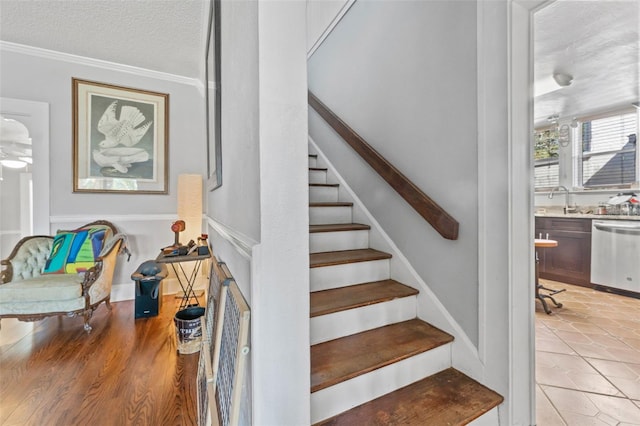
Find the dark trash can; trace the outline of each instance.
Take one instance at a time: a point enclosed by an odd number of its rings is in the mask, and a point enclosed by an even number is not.
[[[142,263],[138,268],[131,276],[135,283],[135,319],[157,316],[159,314],[162,304],[162,280],[169,274],[166,265],[150,260]]]
[[[176,333],[177,349],[180,354],[189,354],[199,352],[202,338],[202,327],[201,318],[205,312],[205,308],[196,306],[184,309],[177,312],[174,318],[176,329]]]

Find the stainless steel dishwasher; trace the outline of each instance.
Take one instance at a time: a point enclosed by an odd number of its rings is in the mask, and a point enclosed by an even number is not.
[[[640,297],[640,221],[622,220],[592,220],[591,283],[618,289],[636,292]]]

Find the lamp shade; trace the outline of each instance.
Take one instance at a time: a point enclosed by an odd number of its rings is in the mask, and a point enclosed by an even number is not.
[[[197,237],[201,235],[202,231],[202,217],[203,179],[201,175],[195,174],[182,174],[178,176],[177,209],[177,214],[179,219],[185,221],[185,231],[182,233],[181,242],[185,244],[192,240],[196,241]]]

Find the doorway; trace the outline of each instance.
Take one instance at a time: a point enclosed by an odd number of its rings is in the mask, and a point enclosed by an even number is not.
[[[21,238],[30,234],[46,235],[50,234],[49,179],[49,107],[48,103],[6,98],[0,98],[0,115],[6,118],[15,120],[25,125],[31,139],[32,163],[26,168],[14,169],[3,167],[0,184],[0,260],[8,257],[12,249]],[[14,319],[3,319],[0,329],[0,352],[30,332],[35,324],[20,322]]]

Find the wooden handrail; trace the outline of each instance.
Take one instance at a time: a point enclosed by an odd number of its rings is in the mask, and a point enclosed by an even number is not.
[[[310,106],[317,111],[320,115],[367,163],[437,231],[446,239],[454,240],[458,238],[459,223],[441,207],[391,164],[352,129],[323,104],[310,90],[308,96]]]

